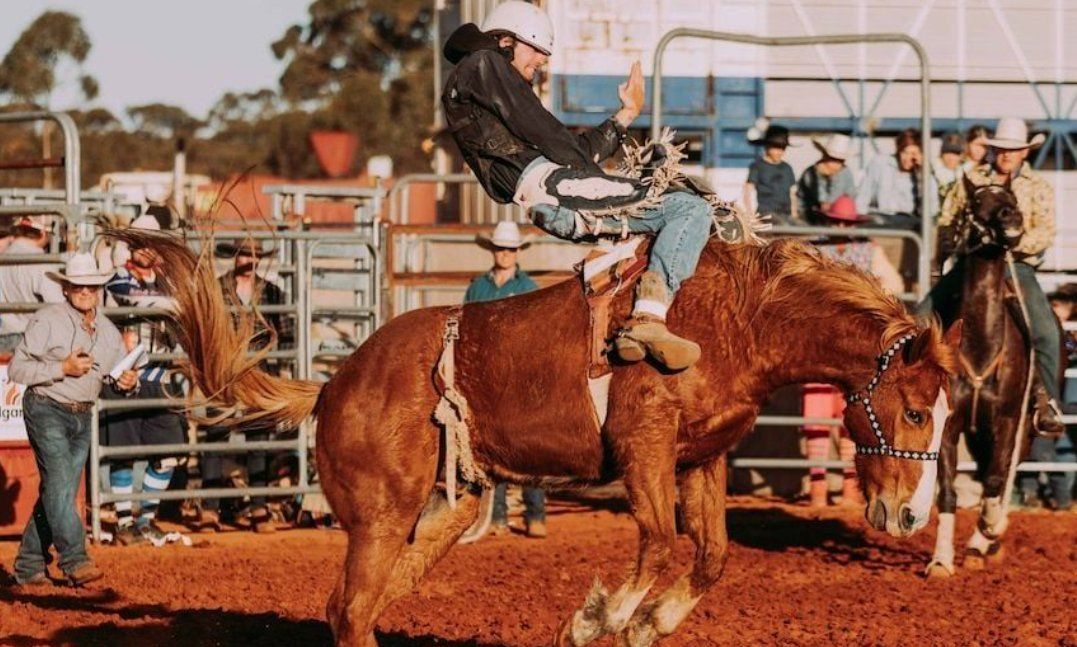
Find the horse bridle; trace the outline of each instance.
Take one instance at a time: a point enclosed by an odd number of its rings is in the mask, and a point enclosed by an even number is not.
[[[874,389],[879,383],[884,373],[890,366],[894,356],[901,350],[903,346],[916,336],[912,333],[908,333],[897,340],[883,353],[877,357],[878,367],[873,377],[865,388],[846,396],[846,402],[850,405],[859,403],[863,405],[873,432],[879,444],[875,445],[866,445],[856,444],[856,450],[858,454],[876,456],[887,456],[904,459],[926,461],[937,461],[939,452],[898,449],[890,445],[885,438],[879,421],[871,402]]]
[[[1010,240],[999,240],[1000,236],[998,231],[993,228],[987,226],[978,219],[973,211],[973,204],[979,194],[984,191],[990,191],[1006,188],[999,185],[989,184],[977,188],[966,202],[962,220],[963,227],[957,232],[960,239],[958,245],[964,254],[969,255],[991,245],[995,245],[1004,249],[1008,248]],[[969,240],[975,240],[971,245]],[[1001,237],[1006,237],[1004,232]]]

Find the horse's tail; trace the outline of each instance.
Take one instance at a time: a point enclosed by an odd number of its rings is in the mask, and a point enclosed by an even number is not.
[[[106,229],[106,235],[126,242],[131,248],[148,247],[160,254],[161,262],[157,280],[176,302],[171,317],[176,340],[188,356],[183,369],[202,393],[220,412],[207,421],[235,425],[251,422],[297,426],[313,413],[317,404],[322,384],[311,381],[287,379],[271,375],[258,367],[268,351],[269,343],[251,355],[251,343],[259,335],[257,323],[262,320],[254,306],[234,316],[217,279],[213,261],[213,245],[204,238],[201,253],[197,256],[180,237],[160,232],[126,229]]]

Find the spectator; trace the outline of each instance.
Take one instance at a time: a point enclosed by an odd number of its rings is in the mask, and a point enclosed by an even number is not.
[[[934,161],[931,168],[933,177],[937,187],[938,204],[940,204],[950,190],[963,173],[963,155],[965,151],[965,143],[960,133],[954,132],[945,134],[942,138],[939,158]]]
[[[91,408],[98,397],[103,381],[110,381],[109,373],[125,354],[119,330],[100,312],[101,288],[108,279],[89,254],[75,254],[63,269],[47,275],[61,285],[65,303],[45,306],[29,319],[9,370],[11,379],[28,387],[23,401],[26,428],[40,474],[39,496],[21,540],[14,567],[16,582],[25,585],[46,585],[50,543],[60,555],[59,567],[76,587],[103,577],[86,553],[84,527],[76,508],[75,499],[90,444]],[[138,386],[137,374],[130,370],[121,373],[114,386],[127,394]]]
[[[102,444],[106,446],[146,446],[183,443],[186,439],[184,417],[172,410],[163,408],[111,411],[102,416]],[[118,306],[148,308],[171,308],[174,302],[158,285],[158,274],[161,270],[159,256],[153,249],[131,247],[129,258],[106,285],[111,302]],[[133,546],[148,541],[156,546],[167,544],[167,534],[155,523],[159,499],[141,501],[138,519],[133,518],[133,503],[129,501],[116,501],[117,526],[114,535],[116,543]],[[163,321],[155,317],[134,316],[124,325],[123,336],[124,345],[129,353],[141,342],[149,353],[170,353],[177,348]],[[179,394],[169,392],[165,385],[171,376],[169,360],[155,360],[144,365],[139,374],[139,399],[163,399]],[[149,458],[142,480],[142,493],[167,491],[175,467],[180,463],[175,456],[154,456]],[[110,483],[113,494],[133,493],[133,458],[117,458],[111,463]],[[152,231],[159,230],[158,220],[149,215],[143,215],[132,221],[130,228]],[[111,400],[117,397],[116,392],[106,389],[104,397]]]
[[[1036,173],[1026,161],[1029,151],[1042,144],[1045,138],[1041,133],[1029,140],[1027,126],[1022,119],[1005,118],[1000,121],[994,137],[986,141],[994,152],[994,162],[976,167],[964,175],[967,181],[974,186],[1008,185],[1015,196],[1022,215],[1024,230],[1019,242],[1014,248],[1016,280],[1024,296],[1029,316],[1037,368],[1033,391],[1037,427],[1043,434],[1062,434],[1059,386],[1057,376],[1061,361],[1061,341],[1056,320],[1045,295],[1036,278],[1036,268],[1042,263],[1045,251],[1053,244],[1055,234],[1054,191],[1050,184]],[[922,316],[937,310],[944,321],[952,321],[958,309],[964,277],[963,264],[959,259],[950,271],[943,275],[917,308]],[[957,183],[944,201],[938,223],[940,228],[951,227],[961,231],[961,220],[966,217],[967,195],[964,181]]]
[[[841,237],[832,236],[813,242],[819,250],[826,257],[855,266],[878,277],[885,289],[896,294],[903,291],[903,280],[879,246],[869,239],[857,236]],[[807,384],[804,388],[804,415],[808,417],[841,418],[844,412],[844,398],[839,390],[827,384]],[[843,471],[842,502],[846,505],[862,503],[855,468],[851,464],[856,455],[855,444],[850,438],[847,429],[841,426],[838,430],[839,458],[850,463]],[[837,196],[829,208],[822,212],[832,226],[846,227],[869,221],[868,217],[857,214],[855,202],[849,195]],[[807,456],[809,460],[824,460],[829,459],[832,427],[825,425],[806,425],[802,428],[806,438]],[[827,506],[828,487],[825,468],[812,467],[809,476],[810,503],[814,508]]]
[[[822,156],[802,174],[797,186],[798,216],[807,222],[813,224],[824,224],[828,219],[824,212],[830,209],[835,199],[842,195],[855,196],[856,192],[855,180],[851,170],[845,166],[851,152],[851,139],[843,134],[831,134],[824,139],[812,138],[812,142]]]
[[[763,147],[763,156],[753,161],[749,168],[748,176],[744,189],[744,204],[749,211],[755,210],[761,215],[770,215],[777,223],[786,224],[792,223],[792,202],[793,188],[796,180],[791,166],[783,160],[786,150],[790,145],[788,128],[776,125],[770,125],[761,139],[751,142],[755,145]]]
[[[857,212],[863,214],[873,214],[876,222],[885,226],[912,229],[918,228],[923,206],[920,191],[919,172],[923,162],[920,132],[914,129],[906,129],[895,137],[895,153],[891,156],[878,155],[871,160],[859,185],[856,198]],[[932,187],[928,197],[927,213],[934,213],[934,195],[938,190]]]
[[[57,268],[51,265],[34,263],[0,264],[0,303],[64,303],[64,297],[60,285],[46,277],[46,271]],[[4,257],[44,254],[49,240],[48,230],[40,217],[23,217],[13,229],[13,239],[7,249],[0,253]],[[15,313],[4,313],[0,319],[0,353],[13,351],[20,342],[32,315]]]
[[[1076,431],[1071,424],[1058,439],[1047,436],[1037,436],[1032,439],[1029,461],[1076,463],[1074,436]],[[1046,480],[1045,498],[1049,508],[1060,511],[1068,511],[1073,503],[1074,472],[1048,472]],[[1077,284],[1070,283],[1061,286],[1048,296],[1053,310],[1061,323],[1076,321],[1074,302],[1077,297]],[[1027,507],[1040,507],[1039,473],[1021,473],[1019,505]],[[1077,334],[1073,331],[1063,331],[1064,358],[1063,365],[1067,368],[1077,365]],[[1077,379],[1063,377],[1063,396],[1066,409],[1077,403]]]
[[[965,138],[966,144],[964,159],[962,163],[962,169],[965,173],[982,164],[986,163],[990,163],[994,160],[989,159],[990,149],[987,144],[987,141],[990,136],[988,129],[982,125],[973,125],[966,132]]]
[[[285,305],[284,293],[278,286],[264,278],[258,267],[260,260],[272,255],[273,251],[263,249],[253,240],[219,244],[216,250],[218,257],[233,258],[233,268],[220,278],[220,285],[227,301],[237,306],[268,305]],[[294,329],[291,317],[278,313],[270,313],[261,318],[260,336],[251,347],[264,349],[275,336],[277,349],[294,349]],[[276,531],[265,495],[250,497],[250,506],[236,515],[243,524],[260,533]],[[225,487],[222,456],[213,452],[202,455],[201,464],[202,483],[204,488],[216,488]],[[247,483],[252,487],[264,487],[268,484],[269,456],[266,452],[252,452],[246,455]],[[203,532],[215,532],[221,530],[221,503],[219,499],[204,499],[194,529]],[[216,426],[206,429],[205,442],[226,442],[231,436],[232,428]],[[274,429],[270,427],[251,426],[242,429],[248,441],[268,440]],[[266,362],[263,368],[273,374],[279,374],[279,363]]]
[[[525,293],[537,289],[537,285],[526,272],[520,269],[517,263],[519,250],[528,247],[528,242],[521,238],[518,226],[512,221],[503,221],[498,224],[492,237],[479,237],[479,244],[492,252],[494,264],[490,271],[474,279],[468,287],[465,297],[465,303],[495,300]],[[542,538],[546,537],[545,493],[541,488],[523,487],[525,530],[527,537]],[[492,520],[492,532],[499,535],[508,531],[507,487],[503,482],[495,486]]]

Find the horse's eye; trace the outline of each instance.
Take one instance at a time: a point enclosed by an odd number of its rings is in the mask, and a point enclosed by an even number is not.
[[[906,407],[904,414],[907,421],[916,426],[922,425],[924,421],[924,414],[919,411],[907,408]]]

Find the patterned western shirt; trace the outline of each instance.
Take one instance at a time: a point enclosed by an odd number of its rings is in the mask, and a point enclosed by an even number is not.
[[[1011,189],[1015,196],[1022,214],[1025,231],[1020,243],[1014,250],[1018,259],[1036,267],[1042,262],[1044,251],[1053,244],[1056,230],[1054,192],[1049,182],[1034,172],[1026,161],[1011,183]],[[964,217],[968,198],[963,182],[956,182],[944,200],[938,223],[941,228],[960,223],[960,219]],[[989,164],[984,164],[968,172],[966,176],[970,182],[978,186],[1003,183],[1002,179]]]

